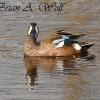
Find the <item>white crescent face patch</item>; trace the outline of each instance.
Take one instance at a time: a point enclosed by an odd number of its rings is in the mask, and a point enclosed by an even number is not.
[[[28,35],[31,35],[32,27],[31,25],[30,25],[28,33]]]
[[[39,34],[39,30],[36,24],[35,29],[37,34]]]
[[[73,46],[75,49],[76,50],[81,50],[82,47],[77,43],[74,43]]]

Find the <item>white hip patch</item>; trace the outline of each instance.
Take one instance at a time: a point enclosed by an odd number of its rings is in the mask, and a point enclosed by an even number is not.
[[[76,50],[81,50],[82,47],[77,43],[74,43],[73,46],[75,49]]]

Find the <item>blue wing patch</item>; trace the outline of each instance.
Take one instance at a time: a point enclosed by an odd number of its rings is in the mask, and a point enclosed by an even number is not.
[[[67,44],[71,42],[73,40],[69,38],[71,37],[65,35],[61,35],[62,38],[54,40],[52,43],[54,44],[56,48],[62,47]]]

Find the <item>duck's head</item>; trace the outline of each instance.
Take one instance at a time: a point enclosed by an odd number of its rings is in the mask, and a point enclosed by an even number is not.
[[[37,23],[30,23],[28,34],[28,36],[31,36],[34,41],[36,41],[39,33],[39,29],[38,28]]]

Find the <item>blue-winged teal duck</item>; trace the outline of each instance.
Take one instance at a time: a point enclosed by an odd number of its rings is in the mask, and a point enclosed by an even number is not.
[[[85,34],[79,35],[75,35],[62,31],[64,30],[57,31],[57,32],[52,34],[48,36],[40,42],[37,41],[37,36],[38,38],[39,31],[38,27],[36,23],[31,23],[30,26],[28,33],[28,37],[24,47],[24,54],[30,56],[50,56],[55,57],[68,56],[72,56],[74,57],[76,55],[86,51],[92,46],[94,45],[93,43],[89,43],[81,42],[76,41],[76,39],[77,39]]]

